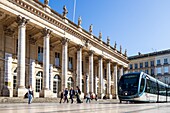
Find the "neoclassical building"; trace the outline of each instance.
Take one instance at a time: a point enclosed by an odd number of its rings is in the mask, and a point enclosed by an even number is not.
[[[170,49],[166,49],[168,50],[165,50],[153,52],[143,54],[139,53],[138,55],[128,57],[129,61],[130,61],[129,66],[129,72],[138,72],[142,71],[148,74],[149,74],[157,79],[158,79],[163,82],[170,85]]]
[[[67,19],[67,15],[68,11],[64,5],[63,14],[59,14],[49,7],[48,4],[49,0],[44,0],[44,4],[36,0],[1,0],[0,3],[0,69],[0,96],[19,97],[23,97],[26,92],[29,85],[33,87],[35,97],[57,97],[63,88],[67,88],[79,86],[82,93],[82,95],[88,92],[92,92],[101,97],[106,94],[109,98],[113,98],[117,96],[117,81],[122,74],[127,72],[129,60],[127,60],[126,51],[122,53],[122,49],[118,50],[116,48],[116,43],[114,47],[110,46],[110,41],[108,37],[107,42],[102,41],[102,35],[100,32],[99,37],[94,36],[92,32],[92,26],[91,24],[88,32],[81,27],[81,18],[79,18],[78,25]]]

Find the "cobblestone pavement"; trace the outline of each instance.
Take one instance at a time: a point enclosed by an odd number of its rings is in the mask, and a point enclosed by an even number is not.
[[[129,103],[119,104],[118,102],[114,101],[109,101],[105,100],[107,101],[100,101],[89,103],[83,103],[79,104],[73,103],[74,104],[68,103],[34,103],[30,104],[24,103],[3,104],[0,104],[0,113],[147,113],[169,113],[170,111],[170,103],[154,103],[136,104],[127,104]]]

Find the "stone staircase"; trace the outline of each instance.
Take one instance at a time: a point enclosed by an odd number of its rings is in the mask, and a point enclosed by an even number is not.
[[[27,103],[28,102],[28,98],[24,98],[14,97],[0,97],[0,104],[6,103],[4,104],[11,103]],[[59,103],[60,99],[61,98],[33,98],[33,101],[31,102],[36,103]],[[120,100],[112,99],[105,99],[107,100],[100,99],[96,100],[98,101],[94,100],[91,100],[91,103],[118,103],[119,101]],[[83,102],[84,104],[86,101],[86,99],[81,99]],[[74,102],[76,103],[76,98],[74,98]],[[70,103],[70,98],[69,101]]]
[[[23,99],[25,98],[11,97],[0,97],[0,103],[27,103],[28,102],[28,98]],[[33,103],[50,103],[48,102],[52,103],[56,103],[59,102],[60,98],[33,98]]]

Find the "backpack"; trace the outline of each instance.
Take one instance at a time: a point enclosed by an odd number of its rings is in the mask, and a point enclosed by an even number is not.
[[[33,91],[30,91],[29,89],[29,94],[33,95]]]

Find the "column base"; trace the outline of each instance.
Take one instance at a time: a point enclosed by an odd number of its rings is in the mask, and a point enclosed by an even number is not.
[[[18,95],[16,96],[21,97],[23,98],[28,91],[28,89],[24,88],[18,88],[17,91],[18,89],[17,94]]]
[[[112,98],[113,97],[115,99],[119,99],[118,96],[119,95],[113,94]]]
[[[40,91],[40,97],[45,97],[43,98],[49,97],[53,97],[53,95],[51,91],[51,90],[44,89]]]
[[[107,95],[108,99],[112,99],[112,95],[110,94]]]
[[[105,95],[102,93],[101,95],[100,93],[100,97],[102,100]]]
[[[13,93],[11,88],[9,88],[6,86],[4,86],[1,91],[2,91],[2,96],[7,97],[13,97]]]

